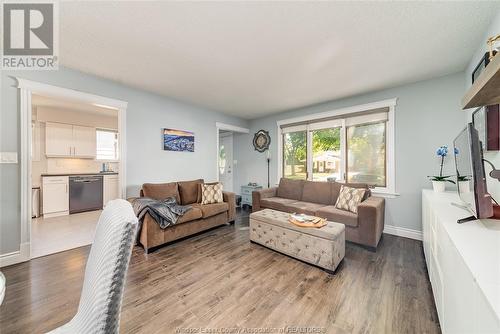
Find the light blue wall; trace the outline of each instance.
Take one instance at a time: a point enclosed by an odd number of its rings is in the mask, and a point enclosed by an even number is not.
[[[18,99],[18,92],[15,87],[16,83],[12,76],[78,90],[94,94],[128,101],[126,138],[127,142],[127,196],[137,195],[140,185],[145,182],[155,182],[204,178],[208,180],[216,180],[216,122],[223,122],[243,127],[247,127],[247,121],[184,103],[165,97],[132,88],[113,82],[66,68],[56,71],[35,71],[1,72],[0,151],[20,151],[20,133]],[[20,169],[20,164],[0,164],[0,255],[19,250],[20,236]],[[161,127],[167,127],[195,132],[195,153],[162,151],[161,146]]]
[[[398,98],[395,114],[396,189],[400,196],[387,200],[386,224],[421,231],[421,188],[431,188],[427,176],[438,172],[439,164],[434,152],[438,146],[446,144],[451,147],[453,139],[464,126],[464,114],[460,107],[461,98],[464,92],[464,72],[456,74],[345,99],[325,103],[298,109],[251,121],[249,135],[240,135],[235,138],[235,154],[238,161],[238,174],[235,187],[252,181],[267,185],[267,175],[265,155],[254,150],[252,144],[253,133],[261,129],[269,131],[272,137],[271,148],[272,159],[271,166],[271,184],[277,183],[277,133],[276,122],[279,120],[321,112],[393,98]],[[451,158],[446,163],[446,170],[453,174],[454,166]]]

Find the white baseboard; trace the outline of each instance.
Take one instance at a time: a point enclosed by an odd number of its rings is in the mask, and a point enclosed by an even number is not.
[[[390,225],[385,225],[383,233],[399,236],[417,240],[422,241],[423,237],[421,231]]]
[[[14,252],[3,254],[0,255],[0,267],[3,267],[12,265],[18,263],[24,262],[29,260],[30,243],[24,243],[20,245],[20,250]]]

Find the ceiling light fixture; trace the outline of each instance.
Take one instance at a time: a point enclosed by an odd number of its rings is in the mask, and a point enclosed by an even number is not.
[[[97,107],[109,109],[115,110],[119,110],[117,108],[109,106],[96,103],[92,103],[92,105]]]

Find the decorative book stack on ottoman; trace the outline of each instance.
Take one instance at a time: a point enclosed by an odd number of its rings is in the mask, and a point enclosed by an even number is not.
[[[250,214],[250,240],[261,245],[322,268],[331,273],[333,273],[344,257],[345,253],[345,226],[339,223],[329,222],[320,228],[308,227],[301,227],[289,222],[290,214],[283,212],[270,209],[269,208]]]

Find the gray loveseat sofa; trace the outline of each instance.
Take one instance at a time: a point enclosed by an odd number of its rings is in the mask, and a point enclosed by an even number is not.
[[[372,196],[370,190],[366,184],[344,184],[353,187],[367,189],[365,197],[358,207],[358,214],[338,209],[335,206],[342,184],[335,182],[320,182],[297,180],[293,180],[282,178],[278,187],[269,188],[259,191],[254,191],[252,195],[253,199],[252,211],[255,212],[265,208],[292,213],[301,213],[326,218],[327,220],[344,224],[346,240],[376,249],[384,229],[385,202],[384,198]]]

